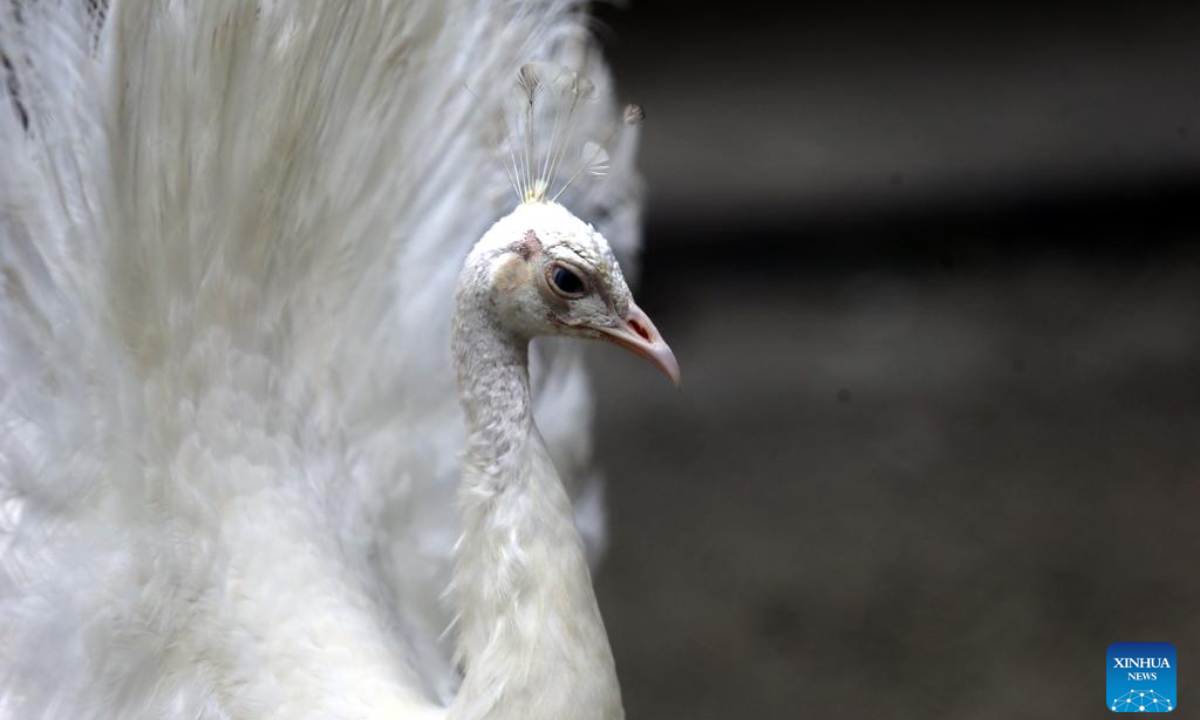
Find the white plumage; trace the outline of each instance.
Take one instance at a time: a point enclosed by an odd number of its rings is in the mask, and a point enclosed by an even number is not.
[[[544,585],[569,618],[596,614],[585,567],[554,552],[526,557],[525,531],[578,538],[569,517],[521,516],[521,507],[568,511],[557,476],[578,502],[579,526],[592,546],[603,537],[597,476],[591,464],[589,390],[578,346],[559,340],[534,346],[533,412],[540,428],[516,435],[521,463],[491,468],[531,491],[503,532],[499,566],[479,551],[453,571],[466,431],[450,352],[455,290],[468,250],[514,203],[497,149],[497,111],[524,61],[541,60],[578,68],[598,82],[598,96],[576,120],[582,138],[614,120],[608,85],[576,3],[401,0],[342,2],[113,0],[108,6],[67,0],[4,3],[0,12],[1,85],[0,106],[0,719],[201,718],[620,718],[615,680],[562,684],[586,658],[610,658],[603,632],[576,648],[574,622],[532,629],[569,649],[562,661],[510,653],[487,666],[488,638],[538,618],[511,609]],[[604,184],[574,185],[562,199],[628,255],[637,243],[633,137],[627,134],[606,156],[611,176]],[[536,225],[549,254],[582,238],[606,281],[615,264],[602,237],[554,204],[524,204],[488,235]],[[471,604],[471,582],[524,566],[538,581]],[[465,517],[496,504],[472,505],[479,482],[466,482]],[[491,284],[500,265],[475,268]]]

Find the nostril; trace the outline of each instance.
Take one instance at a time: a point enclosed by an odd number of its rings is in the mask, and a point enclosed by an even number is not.
[[[650,334],[645,327],[636,320],[629,320],[629,324],[638,335],[648,342],[652,342]]]

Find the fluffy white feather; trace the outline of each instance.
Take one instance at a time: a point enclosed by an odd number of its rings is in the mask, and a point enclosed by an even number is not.
[[[494,107],[522,63],[534,58],[582,68],[601,88],[589,122],[606,122],[613,112],[604,75],[573,1],[365,0],[356,3],[120,0],[90,13],[83,2],[43,1],[0,5],[0,80],[0,242],[0,718],[337,718],[437,716],[457,687],[443,602],[459,526],[455,506],[463,432],[448,349],[454,285],[469,247],[513,203],[502,164],[494,159]],[[560,473],[574,493],[591,477],[589,395],[578,348],[546,342],[534,351],[535,412]],[[637,242],[631,136],[610,153],[611,179],[597,188],[576,187],[563,199],[628,253]]]

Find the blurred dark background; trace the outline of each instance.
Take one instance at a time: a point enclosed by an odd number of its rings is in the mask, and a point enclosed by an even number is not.
[[[599,6],[597,14],[623,97],[647,107],[641,159],[649,195],[639,299],[675,348],[685,374],[680,395],[640,363],[598,348],[599,454],[609,473],[611,549],[597,582],[632,720],[822,717],[875,718],[1099,718],[1104,707],[1105,649],[1114,641],[1171,641],[1178,647],[1181,712],[1200,704],[1200,576],[1200,245],[1200,3],[915,3],[874,1],[716,4],[647,0],[624,7]]]

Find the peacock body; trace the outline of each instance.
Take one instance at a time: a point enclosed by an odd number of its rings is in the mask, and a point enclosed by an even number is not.
[[[531,61],[578,69],[597,83],[572,121],[580,137],[603,137],[616,116],[609,83],[577,3],[556,1],[366,0],[353,3],[114,0],[107,4],[45,0],[5,3],[0,11],[5,97],[0,98],[0,719],[108,718],[617,718],[622,714],[615,678],[577,694],[572,708],[541,706],[549,688],[584,655],[612,672],[602,624],[573,620],[595,613],[583,548],[594,557],[604,537],[599,477],[590,457],[590,389],[578,344],[548,338],[534,343],[522,376],[525,333],[515,342],[513,403],[528,398],[529,423],[509,440],[519,451],[492,465],[470,451],[474,437],[470,350],[451,356],[452,327],[476,327],[458,304],[476,240],[538,227],[537,258],[584,240],[605,284],[621,277],[604,238],[625,258],[637,247],[638,192],[628,132],[604,154],[610,176],[602,183],[572,185],[559,199],[590,226],[517,179],[518,212],[509,185],[521,169],[497,118],[521,66]],[[510,606],[567,576],[561,590],[574,598],[561,626],[533,628],[541,638],[560,638],[563,657],[514,650],[487,667],[488,638],[531,621]],[[567,551],[528,555],[528,539],[551,528],[565,539]],[[626,345],[665,362],[647,320]],[[506,275],[486,263],[473,267],[489,286],[518,276],[506,259]],[[504,487],[516,488],[509,521],[490,515]],[[471,583],[517,569],[531,584]],[[609,305],[634,319],[622,278]],[[521,514],[534,506],[567,516],[548,521]],[[470,564],[454,555],[483,538]],[[496,546],[489,532],[516,539]]]

